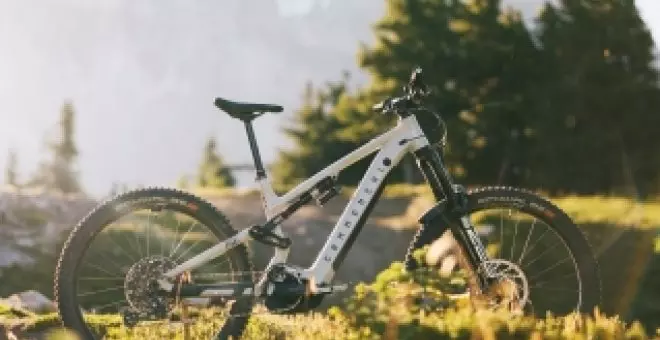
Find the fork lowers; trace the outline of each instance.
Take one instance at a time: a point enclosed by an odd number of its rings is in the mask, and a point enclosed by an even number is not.
[[[438,202],[436,206],[428,210],[420,219],[422,226],[420,231],[411,244],[411,249],[423,246],[431,236],[421,237],[424,233],[428,233],[435,238],[443,233],[449,227],[454,237],[465,254],[471,268],[480,268],[482,263],[488,260],[485,250],[473,227],[468,220],[462,219],[466,214],[468,197],[466,190],[461,185],[455,185],[448,171],[445,166],[438,146],[428,146],[415,152],[417,163]],[[417,265],[409,252],[406,259],[406,268],[415,268]],[[479,275],[479,284],[483,289],[488,283],[488,278],[484,275]]]
[[[532,192],[508,187],[485,187],[468,192],[465,218],[471,218],[487,227],[483,237],[488,244],[491,258],[477,268],[469,263],[458,262],[461,269],[466,269],[468,273],[470,296],[474,302],[484,296],[498,295],[498,289],[507,288],[512,281],[521,292],[529,290],[528,294],[523,294],[520,302],[526,303],[525,312],[541,316],[550,311],[557,316],[574,312],[589,313],[600,303],[601,295],[600,281],[597,263],[586,239],[580,230],[564,212],[547,200]],[[449,224],[448,219],[436,218],[432,224],[425,224],[419,230],[406,256],[406,260],[412,257],[414,251],[434,242],[439,229],[446,230]],[[451,230],[461,250],[465,247],[464,241]],[[526,280],[509,280],[503,284],[502,278],[522,277]],[[480,282],[472,282],[485,277],[486,284],[479,288]]]

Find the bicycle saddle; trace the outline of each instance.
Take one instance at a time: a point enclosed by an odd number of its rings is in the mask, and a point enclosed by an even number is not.
[[[258,113],[278,113],[283,111],[283,107],[279,105],[269,104],[262,104],[238,102],[231,101],[221,98],[217,97],[214,102],[215,106],[235,118],[248,118],[245,116],[252,116]]]

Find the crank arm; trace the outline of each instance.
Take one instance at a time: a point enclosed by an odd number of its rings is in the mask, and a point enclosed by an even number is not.
[[[193,297],[219,297],[236,298],[250,296],[259,296],[258,292],[255,292],[254,284],[250,282],[244,283],[209,284],[184,284],[179,288],[177,292],[170,293],[173,297],[177,296],[182,298]]]
[[[305,287],[293,284],[289,285],[277,285],[279,286],[269,285],[263,294],[255,289],[255,285],[249,281],[244,283],[205,284],[184,284],[178,289],[176,293],[170,293],[172,297],[178,296],[182,298],[197,297],[223,297],[228,298],[255,297],[277,295],[300,295],[305,293]]]

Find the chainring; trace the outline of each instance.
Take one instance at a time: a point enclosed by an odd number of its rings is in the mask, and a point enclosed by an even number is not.
[[[255,308],[249,314],[253,315],[258,314],[288,314],[303,313],[311,310],[319,306],[327,293],[319,293],[315,294],[310,291],[307,281],[299,278],[287,270],[288,265],[277,265],[266,272],[260,271],[233,273],[243,276],[251,276],[253,281],[257,281],[262,275],[266,275],[266,281],[260,296],[254,297]],[[203,276],[209,278],[220,279],[231,274],[211,274]],[[286,290],[295,287],[298,293],[287,292]],[[232,315],[229,317],[241,317],[247,315]]]
[[[270,312],[279,314],[284,313],[297,307],[303,299],[304,295],[303,293],[291,293],[287,294],[275,294],[266,296],[263,303]],[[268,273],[268,285],[272,285],[274,291],[279,291],[279,287],[287,287],[296,286],[302,289],[304,287],[304,283],[300,279],[289,273],[275,269]]]

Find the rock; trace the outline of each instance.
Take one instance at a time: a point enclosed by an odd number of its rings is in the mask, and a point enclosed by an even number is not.
[[[32,290],[22,292],[20,293],[14,294],[3,300],[3,303],[17,309],[22,309],[37,313],[47,313],[56,311],[54,302],[44,295],[39,292]]]
[[[60,249],[55,249],[74,225],[98,203],[91,198],[34,192],[3,191],[0,187],[0,268],[7,267],[15,264],[20,265],[29,265],[34,263],[33,251],[46,252],[58,252]],[[26,251],[26,247],[32,251]]]
[[[439,267],[442,276],[449,276],[453,270],[458,268],[458,259],[460,255],[459,245],[449,231],[447,231],[439,238],[433,242],[432,242],[426,255],[426,261],[429,265]],[[482,238],[489,236],[493,232],[494,227],[490,225],[479,225],[477,228],[477,234]]]
[[[426,261],[429,265],[434,266],[440,266],[443,259],[444,259],[452,255],[458,255],[458,245],[450,232],[445,232],[441,237],[432,242],[430,246],[426,255]]]
[[[0,324],[0,340],[18,340],[18,338],[14,333],[14,331],[9,327]]]

